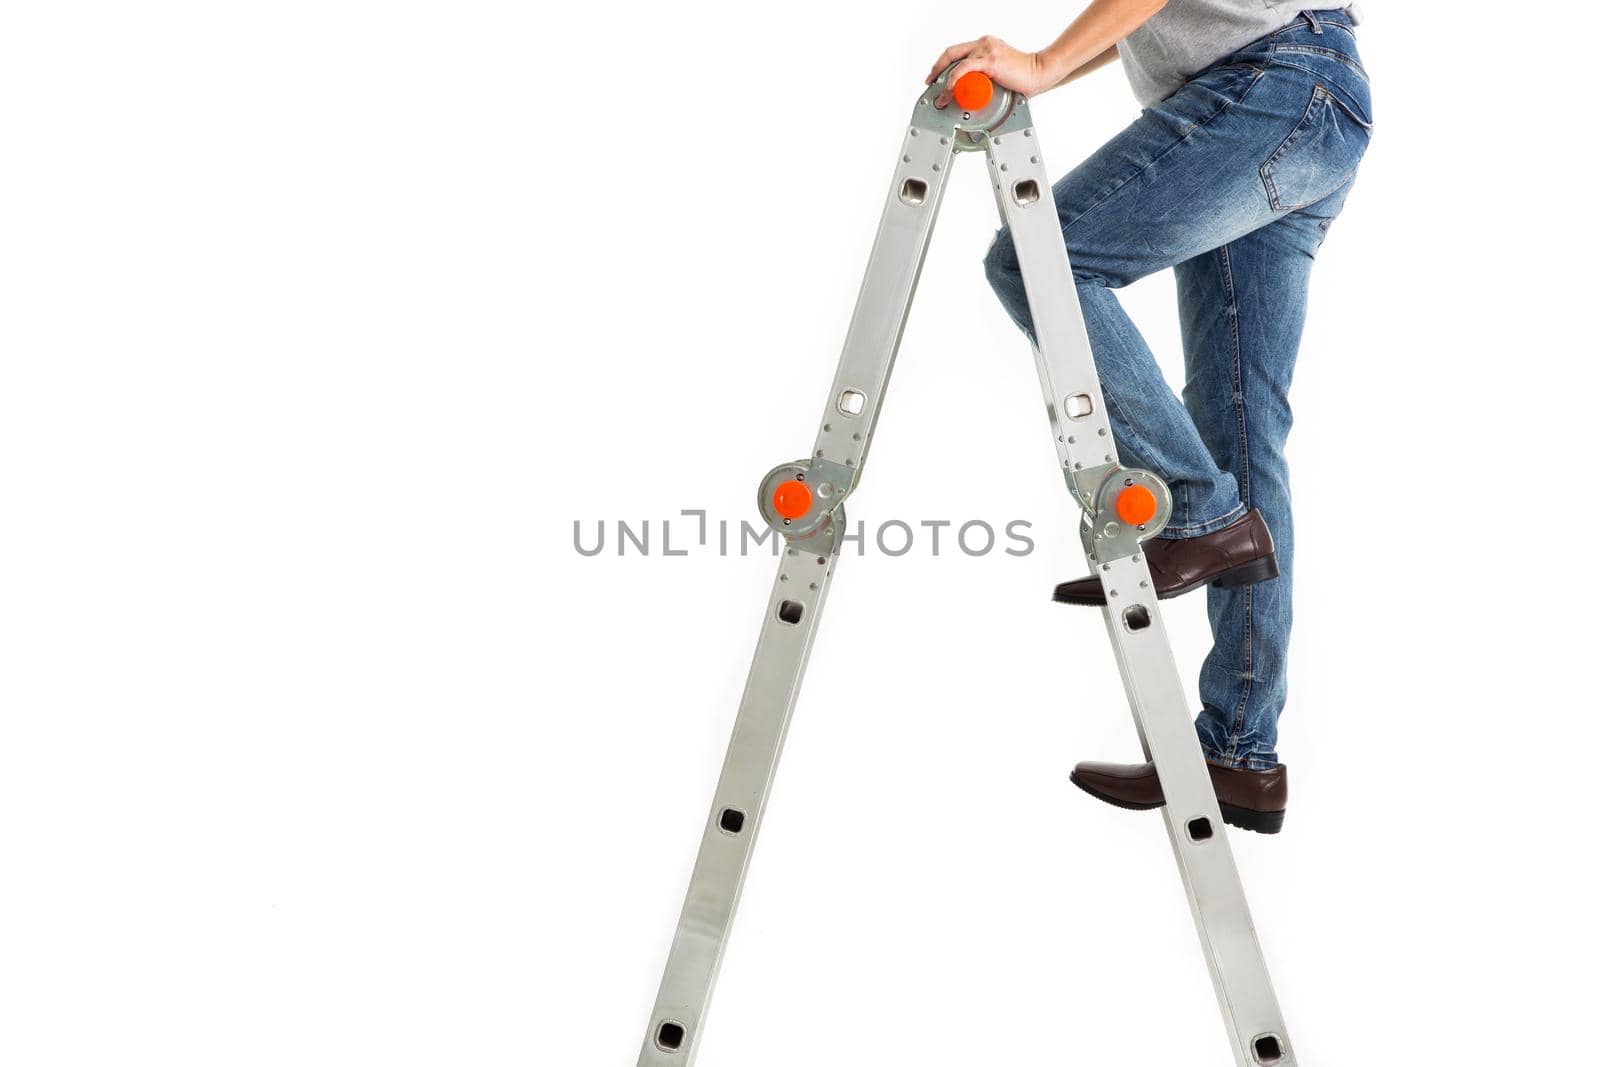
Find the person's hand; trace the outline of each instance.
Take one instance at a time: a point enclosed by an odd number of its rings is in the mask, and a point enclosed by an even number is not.
[[[1026,97],[1031,97],[1049,88],[1041,57],[1036,53],[1023,52],[992,36],[985,36],[976,40],[951,46],[940,55],[924,82],[931,85],[948,64],[957,63],[946,80],[946,87],[935,101],[935,107],[944,108],[951,100],[950,88],[963,75],[974,70],[981,71],[1003,86]]]

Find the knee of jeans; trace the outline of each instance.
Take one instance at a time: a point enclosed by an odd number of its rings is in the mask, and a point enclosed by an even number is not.
[[[1004,227],[997,234],[984,258],[984,267],[986,276],[992,288],[998,293],[1003,294],[1014,285],[1015,281],[1020,277],[1020,267],[1015,248],[1009,229]]]

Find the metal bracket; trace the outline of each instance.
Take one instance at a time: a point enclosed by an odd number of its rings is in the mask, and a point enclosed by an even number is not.
[[[1172,502],[1170,490],[1164,481],[1152,472],[1135,468],[1120,468],[1111,472],[1102,482],[1095,494],[1095,504],[1085,528],[1085,547],[1091,561],[1105,563],[1137,553],[1142,542],[1157,535],[1171,518]],[[1130,523],[1120,518],[1117,509],[1117,499],[1123,491],[1136,486],[1143,487],[1156,498],[1156,515],[1145,523]]]
[[[995,84],[989,104],[977,111],[963,110],[952,101],[943,108],[935,107],[935,101],[949,85],[947,78],[957,64],[950,64],[929,86],[918,99],[912,125],[928,132],[951,136],[956,151],[971,151],[982,150],[988,137],[1005,128],[1025,101],[1023,97],[1000,85]]]

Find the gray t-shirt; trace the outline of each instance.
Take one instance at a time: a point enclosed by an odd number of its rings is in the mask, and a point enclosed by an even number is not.
[[[1118,45],[1120,59],[1140,105],[1149,107],[1180,89],[1188,78],[1254,40],[1283,28],[1299,16],[1301,9],[1322,9],[1303,0],[1172,0]],[[1336,8],[1339,4],[1323,4],[1321,8]]]

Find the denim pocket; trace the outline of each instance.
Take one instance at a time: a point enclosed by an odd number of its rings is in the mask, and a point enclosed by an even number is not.
[[[1299,123],[1259,169],[1271,207],[1279,212],[1297,210],[1324,198],[1342,186],[1353,176],[1370,139],[1371,124],[1358,116],[1319,82]]]

